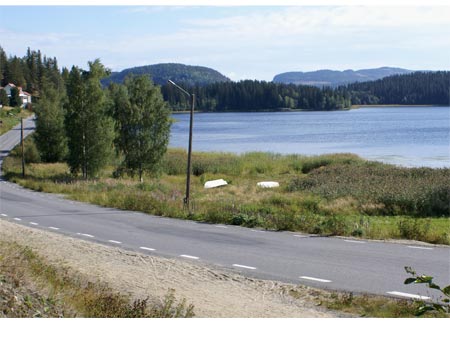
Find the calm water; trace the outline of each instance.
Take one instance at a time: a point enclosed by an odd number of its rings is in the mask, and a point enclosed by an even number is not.
[[[349,152],[357,154],[364,158],[405,166],[450,167],[450,107],[390,107],[386,108],[364,108],[347,111],[336,111],[261,113],[199,113],[194,116],[193,151],[211,151],[241,153],[252,151],[266,151],[286,154],[293,153],[306,155]],[[178,121],[172,125],[170,147],[187,148],[188,138],[189,114],[177,114],[173,117]]]

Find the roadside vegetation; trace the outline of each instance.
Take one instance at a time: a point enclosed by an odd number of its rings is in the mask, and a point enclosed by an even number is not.
[[[22,109],[18,107],[12,108],[14,107],[5,106],[0,109],[0,136],[10,130],[20,122],[21,118],[26,118],[32,115],[31,111],[27,109]]]
[[[132,174],[120,171],[113,165],[104,168],[95,179],[85,180],[73,174],[65,163],[30,163],[39,157],[34,148],[32,138],[28,138],[26,144],[27,177],[22,179],[19,152],[18,148],[4,161],[4,171],[7,178],[28,188],[40,191],[65,194],[69,198],[105,206],[144,212],[157,215],[216,223],[223,223],[278,231],[282,230],[297,231],[325,236],[330,235],[350,236],[375,239],[404,239],[417,240],[437,244],[450,244],[450,221],[449,217],[450,191],[450,169],[401,168],[390,165],[366,161],[352,154],[343,154],[316,156],[282,155],[266,153],[250,153],[239,155],[220,153],[193,153],[191,185],[192,214],[183,209],[185,182],[186,154],[184,150],[170,149],[164,156],[158,173],[144,173],[144,183]],[[230,184],[216,189],[203,189],[204,181],[224,178]],[[268,180],[280,181],[280,187],[273,189],[258,188],[255,183]]]
[[[87,281],[83,276],[70,271],[66,268],[56,267],[48,263],[29,248],[21,246],[13,242],[0,241],[0,317],[68,317],[113,318],[183,318],[194,316],[194,307],[185,300],[177,301],[174,290],[169,290],[162,302],[152,302],[147,298],[134,300],[127,294],[116,292],[104,284]]]

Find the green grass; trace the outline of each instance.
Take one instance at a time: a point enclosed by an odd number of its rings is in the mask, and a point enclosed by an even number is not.
[[[139,183],[137,177],[117,177],[112,166],[104,170],[96,180],[85,181],[71,175],[67,165],[63,163],[50,164],[36,163],[27,164],[27,179],[21,179],[20,162],[17,151],[5,160],[4,169],[7,178],[29,188],[40,191],[65,194],[72,199],[120,209],[140,211],[156,215],[269,229],[299,231],[314,234],[352,236],[377,239],[411,239],[440,244],[450,244],[449,199],[449,169],[402,168],[363,160],[353,154],[339,154],[315,156],[285,155],[253,152],[240,155],[224,153],[193,153],[191,187],[192,215],[182,208],[185,189],[186,152],[182,150],[172,149],[165,155],[160,177],[146,176],[144,183]],[[224,178],[230,185],[216,189],[203,189],[204,181]],[[263,180],[280,181],[280,188],[272,189],[257,188],[256,183]],[[28,146],[33,147],[31,140]]]
[[[32,115],[31,111],[24,109],[14,108],[8,107],[0,108],[0,119],[2,122],[0,125],[0,135],[5,133],[20,123],[21,118],[26,118]]]

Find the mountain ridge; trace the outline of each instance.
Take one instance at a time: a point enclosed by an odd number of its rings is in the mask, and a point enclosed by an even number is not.
[[[326,86],[335,87],[355,82],[359,82],[374,81],[388,76],[408,74],[416,71],[397,67],[380,67],[378,68],[374,68],[355,70],[349,69],[341,71],[336,70],[324,69],[306,72],[297,71],[281,73],[274,76],[272,81],[276,83],[294,84],[301,85],[311,85],[321,87]]]

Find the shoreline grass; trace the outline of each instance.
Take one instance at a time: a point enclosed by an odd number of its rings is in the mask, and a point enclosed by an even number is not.
[[[450,244],[450,184],[448,180],[450,169],[401,168],[376,162],[366,161],[353,154],[340,154],[313,156],[289,155],[253,152],[239,155],[227,153],[193,153],[191,186],[192,214],[183,209],[185,182],[186,154],[184,150],[170,149],[165,156],[161,172],[158,177],[146,176],[143,184],[137,178],[115,172],[112,166],[103,171],[96,180],[85,181],[71,175],[66,164],[27,163],[27,178],[21,178],[19,153],[16,148],[5,161],[3,167],[6,178],[30,189],[52,193],[65,194],[68,198],[103,206],[143,212],[155,215],[214,223],[222,223],[280,231],[286,230],[323,235],[349,236],[372,239],[411,239],[436,244]],[[215,189],[203,189],[204,181],[222,178],[229,183],[226,187]],[[272,189],[257,188],[256,182],[268,180],[280,182],[280,188]],[[32,138],[27,138],[26,146],[31,160],[39,160],[34,155]]]

